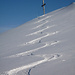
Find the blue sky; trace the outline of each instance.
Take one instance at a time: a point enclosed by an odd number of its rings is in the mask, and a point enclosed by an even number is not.
[[[0,0],[0,33],[1,33],[12,28],[14,28],[25,23],[26,22],[31,20],[39,16],[43,15],[43,10],[41,6],[42,4],[42,0]],[[75,2],[75,0],[44,0],[46,4],[45,8],[46,12],[47,13],[48,13],[55,10],[66,6],[73,2]]]

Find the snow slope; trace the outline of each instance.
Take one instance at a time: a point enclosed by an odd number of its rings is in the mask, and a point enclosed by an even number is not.
[[[75,75],[75,3],[73,3],[66,7],[64,7],[62,8],[49,13],[45,15],[43,15],[24,24],[16,28],[6,32],[2,34],[0,34],[0,75]]]

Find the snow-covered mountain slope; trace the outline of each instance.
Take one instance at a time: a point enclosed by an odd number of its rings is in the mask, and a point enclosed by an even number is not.
[[[18,27],[2,34],[0,34],[0,75],[75,75],[75,3],[73,3],[68,6],[57,10],[56,10],[45,15],[43,15]]]

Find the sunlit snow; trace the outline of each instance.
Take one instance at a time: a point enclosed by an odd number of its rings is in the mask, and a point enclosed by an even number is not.
[[[0,75],[75,75],[75,3],[73,3],[66,7],[64,7],[62,8],[49,13],[41,16],[30,21],[18,27],[3,33],[4,34],[0,34]]]

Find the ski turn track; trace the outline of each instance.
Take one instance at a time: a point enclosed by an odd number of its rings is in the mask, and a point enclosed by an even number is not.
[[[53,15],[49,16],[48,16],[40,20],[39,20],[33,24],[35,24],[38,23],[47,19],[53,16]]]
[[[61,41],[57,41],[49,43],[48,42],[43,46],[40,47],[35,49],[29,50],[25,52],[20,53],[6,57],[7,58],[12,58],[17,57],[24,56],[30,53],[35,52],[43,48],[54,45],[59,43]]]
[[[54,31],[56,32],[48,33],[47,34],[43,36],[30,41],[22,44],[18,46],[23,46],[27,45],[34,44],[37,42],[38,42],[42,39],[52,35],[54,35],[60,32],[58,31]]]
[[[55,25],[51,26],[47,26],[46,28],[40,30],[27,35],[25,36],[28,36],[32,35],[37,34],[45,30],[55,26]]]
[[[6,72],[4,72],[8,75],[17,75],[17,73],[23,70],[31,68],[43,63],[47,62],[48,61],[55,60],[62,56],[62,54],[61,56],[58,52],[58,54],[50,54],[38,55],[36,55],[44,58],[45,59],[38,61],[34,62],[27,65],[16,68]]]
[[[49,22],[47,21],[31,29],[36,29],[46,24],[47,23]]]

